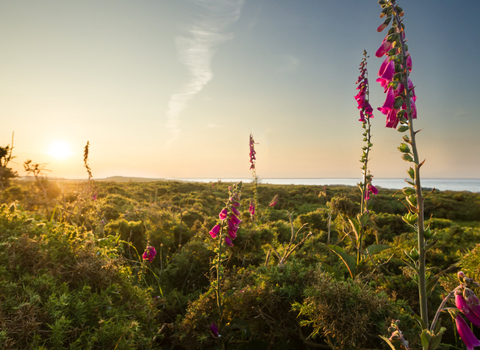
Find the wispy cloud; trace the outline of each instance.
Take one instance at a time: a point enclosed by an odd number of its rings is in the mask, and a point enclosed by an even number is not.
[[[188,107],[188,102],[194,95],[198,94],[213,77],[213,73],[211,69],[211,61],[217,46],[222,43],[233,38],[233,34],[226,32],[227,28],[236,21],[239,17],[244,0],[199,0],[194,3],[200,4],[205,9],[205,13],[199,15],[199,19],[188,29],[189,36],[175,38],[180,61],[188,68],[190,75],[190,80],[180,91],[172,95],[169,102],[167,114],[167,128],[170,134],[170,138],[167,142],[167,149],[178,138],[181,132],[179,125],[179,116]]]
[[[281,63],[279,69],[279,71],[290,71],[295,70],[298,66],[300,62],[300,60],[296,57],[292,55],[283,55],[280,57]]]

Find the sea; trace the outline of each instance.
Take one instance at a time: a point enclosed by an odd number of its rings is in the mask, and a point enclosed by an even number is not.
[[[258,184],[291,185],[308,185],[325,186],[338,185],[355,186],[361,179],[351,178],[263,178],[258,178]],[[480,179],[451,179],[429,178],[421,179],[422,188],[429,189],[434,189],[441,191],[459,191],[480,192]],[[405,181],[407,179],[393,178],[374,178],[372,183],[377,187],[392,189],[400,189],[409,186]],[[205,183],[222,181],[223,182],[237,182],[242,181],[246,183],[253,182],[252,178],[242,179],[241,178],[219,179],[212,178],[196,179],[169,179],[174,180],[197,182],[205,182]]]

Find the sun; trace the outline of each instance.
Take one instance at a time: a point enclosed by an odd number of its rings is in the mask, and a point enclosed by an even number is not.
[[[54,158],[59,159],[64,159],[68,157],[72,154],[70,145],[68,142],[62,141],[56,141],[52,143],[51,144],[49,148],[48,154]]]

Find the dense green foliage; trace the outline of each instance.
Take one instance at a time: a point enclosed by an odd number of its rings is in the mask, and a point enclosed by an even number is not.
[[[9,188],[1,192],[0,225],[0,349],[210,349],[227,345],[229,349],[307,349],[321,346],[339,349],[388,348],[378,335],[386,335],[391,318],[401,319],[402,329],[413,347],[419,343],[417,325],[412,316],[418,308],[417,288],[410,269],[404,264],[405,254],[415,246],[415,232],[401,219],[406,210],[398,193],[383,189],[372,200],[371,220],[366,229],[365,246],[384,247],[357,267],[357,276],[352,280],[345,264],[326,246],[333,243],[348,253],[354,250],[348,218],[358,213],[360,196],[357,188],[341,187],[258,185],[257,223],[251,221],[248,207],[253,194],[253,185],[245,183],[240,208],[242,222],[233,245],[226,253],[224,291],[225,305],[219,340],[211,336],[209,327],[219,316],[211,283],[214,278],[211,266],[215,246],[209,234],[228,194],[227,183],[199,183],[165,182],[129,183],[99,182],[91,183],[40,181],[13,181]],[[479,280],[480,194],[465,192],[435,191],[427,197],[425,209],[438,242],[428,253],[430,289],[429,310],[433,314],[440,303],[442,293],[455,285],[454,278],[460,267],[469,276]],[[140,258],[147,245],[155,247],[157,255],[151,263]],[[442,341],[447,344],[456,344],[451,323]],[[288,256],[289,242],[294,246],[309,233],[313,233]],[[278,204],[273,207],[267,205],[278,194]],[[288,255],[283,265],[278,259]],[[295,241],[291,235],[299,230]],[[446,316],[444,323],[452,322]]]

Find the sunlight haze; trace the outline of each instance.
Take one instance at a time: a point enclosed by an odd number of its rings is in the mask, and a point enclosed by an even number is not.
[[[375,109],[372,122],[373,146],[369,168],[376,177],[403,178],[408,165],[402,159],[397,149],[402,134],[384,127],[386,118],[376,109],[385,101],[383,90],[375,80],[381,60],[374,55],[386,34],[375,31],[383,20],[379,18],[380,8],[376,1],[246,0],[107,1],[0,0],[0,112],[1,118],[0,145],[9,144],[14,131],[14,169],[25,176],[22,164],[26,159],[45,164],[51,177],[88,178],[83,163],[83,148],[90,141],[89,163],[95,178],[120,175],[159,178],[249,178],[248,138],[251,132],[257,143],[257,173],[260,178],[328,178],[361,177],[360,162],[363,132],[354,98],[359,65],[364,48],[369,54],[368,64],[371,93],[370,102]],[[480,11],[480,1],[403,0],[405,32],[413,62],[411,78],[416,87],[418,116],[415,126],[422,131],[418,136],[420,158],[427,159],[421,176],[433,178],[480,178],[480,117],[476,103],[480,94],[478,62],[480,31],[476,18]]]

